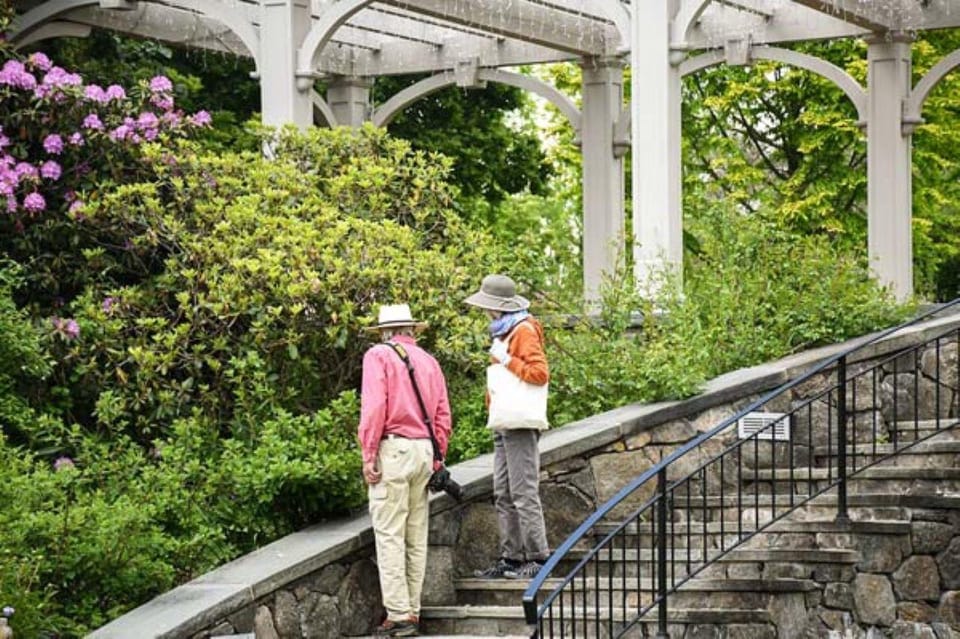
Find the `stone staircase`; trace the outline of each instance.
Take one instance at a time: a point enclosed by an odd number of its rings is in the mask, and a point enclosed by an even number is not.
[[[960,587],[960,540],[955,547],[949,544],[960,531],[960,432],[946,429],[957,421],[898,423],[884,433],[888,440],[903,443],[937,433],[931,438],[851,477],[847,496],[851,523],[836,522],[837,495],[830,489],[772,524],[773,513],[782,515],[794,489],[794,503],[821,490],[836,475],[835,451],[815,447],[811,464],[743,469],[744,491],[738,496],[729,492],[674,498],[668,532],[674,539],[668,570],[676,579],[694,573],[669,600],[668,620],[671,639],[843,637],[878,636],[932,638],[960,637],[949,625],[960,627],[960,597],[945,608],[941,591]],[[578,623],[545,620],[543,635],[593,637],[656,637],[657,608],[653,607],[637,625],[624,629],[639,604],[649,604],[657,550],[651,525],[628,526],[612,549],[604,550],[597,567],[577,578],[575,588],[564,596],[566,611],[576,611]],[[455,581],[457,605],[428,607],[421,612],[425,634],[488,636],[531,636],[536,627],[526,625],[521,601],[527,582],[462,578]],[[893,451],[892,443],[859,442],[847,455],[858,469]],[[540,602],[590,550],[585,545],[572,549],[544,585]],[[755,532],[751,538],[697,572],[699,557],[732,547],[740,533]],[[598,541],[613,531],[620,522],[603,522],[594,527],[591,538]]]

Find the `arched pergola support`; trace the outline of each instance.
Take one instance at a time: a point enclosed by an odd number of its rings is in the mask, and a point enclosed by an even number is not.
[[[338,124],[337,118],[327,101],[317,91],[312,91],[311,97],[312,99],[314,124],[318,126],[325,126],[329,128],[335,128]]]
[[[932,91],[947,75],[960,66],[960,48],[949,54],[927,72],[913,89],[904,104],[904,122],[906,126],[913,126],[923,122],[922,115],[922,109],[924,104]]]
[[[92,31],[92,27],[85,25],[62,21],[58,21],[54,20],[41,25],[20,38],[14,44],[16,49],[28,46],[35,43],[50,39],[65,37],[85,38],[89,36]]]
[[[54,22],[60,17],[76,9],[99,5],[101,0],[47,0],[24,14],[15,21],[10,37],[16,46],[23,46],[27,43],[63,34],[62,32],[55,35],[48,31],[41,31],[42,37],[38,38],[35,32]],[[235,11],[229,10],[227,6],[217,0],[165,0],[162,4],[192,11],[218,21],[226,27],[241,41],[259,69],[260,38],[254,26]],[[85,28],[80,25],[75,25],[80,29]]]
[[[493,69],[478,69],[476,76],[476,82],[492,82],[514,86],[541,96],[559,109],[566,117],[576,132],[581,130],[581,114],[575,103],[565,94],[548,84],[534,77]],[[375,110],[371,119],[376,126],[385,127],[401,112],[411,104],[446,87],[458,84],[458,74],[453,71],[446,71],[426,78],[400,91]]]

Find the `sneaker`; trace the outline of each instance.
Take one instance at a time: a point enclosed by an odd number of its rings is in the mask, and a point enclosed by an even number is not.
[[[398,621],[386,620],[376,629],[374,633],[376,637],[404,637],[417,636],[419,633],[418,619],[412,617],[410,620]]]
[[[517,571],[521,566],[520,562],[504,558],[500,558],[494,565],[482,570],[476,570],[474,573],[475,577],[486,579],[495,579],[504,578],[508,571]]]
[[[505,571],[503,576],[510,579],[533,579],[537,575],[545,562],[534,560]]]

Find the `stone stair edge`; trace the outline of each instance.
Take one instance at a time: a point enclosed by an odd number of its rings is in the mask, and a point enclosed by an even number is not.
[[[720,591],[743,592],[809,592],[820,587],[811,579],[781,578],[754,579],[746,578],[693,578],[681,585],[678,591],[693,591],[716,592]],[[509,591],[524,592],[529,584],[525,581],[480,579],[476,578],[462,578],[453,580],[456,590],[468,590]],[[616,592],[624,589],[615,587],[624,581],[619,577],[607,578],[577,580],[578,587],[584,583],[595,588],[598,583],[605,589],[607,583]],[[551,591],[562,583],[561,578],[548,578],[544,583],[541,591]],[[635,578],[627,578],[626,585],[631,589],[638,584]],[[640,584],[646,587],[652,587],[653,581],[645,577]]]

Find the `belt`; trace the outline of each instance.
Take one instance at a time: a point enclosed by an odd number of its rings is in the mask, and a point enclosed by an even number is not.
[[[387,434],[382,437],[382,439],[386,440],[397,439],[418,440],[431,439],[428,437],[409,437],[397,434],[391,433],[392,434]]]

